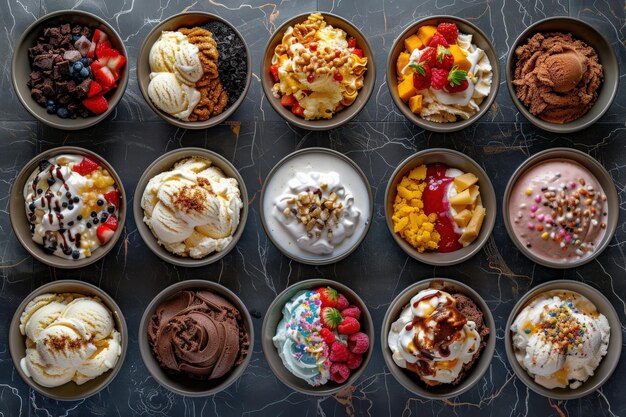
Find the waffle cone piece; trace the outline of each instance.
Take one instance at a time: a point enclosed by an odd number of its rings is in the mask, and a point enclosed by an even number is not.
[[[217,63],[219,56],[217,48],[217,44],[211,32],[198,27],[192,28],[181,28],[177,30],[187,36],[189,42],[197,46],[200,52],[200,61],[203,67],[204,74],[201,79],[196,82],[196,88],[201,94],[201,98],[189,118],[190,121],[204,121],[209,119],[222,113],[226,106],[228,101],[228,96],[220,81]]]

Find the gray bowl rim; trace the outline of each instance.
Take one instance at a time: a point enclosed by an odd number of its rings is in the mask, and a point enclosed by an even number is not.
[[[17,42],[13,53],[11,65],[11,77],[14,90],[22,106],[35,118],[46,125],[55,128],[63,130],[82,130],[93,126],[104,120],[112,112],[122,99],[128,83],[129,76],[129,69],[128,62],[129,56],[123,41],[117,32],[107,21],[92,13],[80,10],[66,9],[49,13],[39,18],[26,28]],[[42,117],[31,110],[31,106],[40,106],[29,97],[22,97],[22,88],[28,88],[25,86],[18,85],[15,75],[18,64],[18,57],[24,48],[29,48],[23,44],[33,31],[37,30],[47,21],[51,19],[60,17],[65,15],[76,15],[91,19],[107,28],[109,35],[113,35],[119,41],[123,56],[126,57],[127,61],[123,71],[124,75],[119,78],[123,81],[115,89],[113,93],[117,96],[109,98],[109,108],[103,113],[95,116],[91,115],[85,119],[81,119],[84,123],[73,125],[66,125],[61,118],[54,114],[48,116],[50,117]]]
[[[489,176],[477,162],[465,154],[455,150],[444,148],[429,148],[413,154],[404,159],[392,173],[386,187],[384,199],[384,208],[387,227],[397,245],[408,255],[417,260],[428,265],[437,266],[449,266],[461,263],[469,259],[478,253],[488,241],[494,228],[497,215],[497,202],[494,189]],[[487,211],[486,220],[481,227],[479,235],[483,233],[483,227],[486,232],[479,241],[478,238],[467,247],[472,249],[462,248],[450,254],[459,253],[458,257],[449,261],[442,261],[433,258],[438,252],[428,252],[420,253],[413,248],[398,235],[394,231],[390,208],[387,203],[391,192],[391,186],[397,177],[403,174],[406,169],[405,167],[414,160],[438,153],[448,153],[466,160],[474,167],[476,171],[487,179],[486,183],[479,180],[482,195],[483,190],[493,198],[494,206]],[[468,252],[461,254],[458,252]]]
[[[417,126],[429,131],[436,132],[449,133],[461,130],[470,126],[481,119],[488,111],[495,101],[500,85],[500,68],[497,53],[489,37],[475,24],[465,19],[456,16],[448,15],[433,15],[422,18],[411,24],[404,30],[400,34],[394,41],[389,51],[387,59],[387,67],[386,82],[391,96],[396,106],[408,120]],[[487,98],[480,104],[480,110],[466,120],[459,120],[449,123],[438,123],[425,120],[411,112],[406,103],[399,99],[396,88],[391,85],[390,79],[392,76],[395,81],[396,76],[395,63],[392,58],[398,48],[410,32],[414,31],[418,27],[432,20],[437,21],[450,21],[456,23],[461,23],[470,27],[473,31],[471,35],[477,34],[485,40],[489,46],[489,51],[496,59],[496,63],[490,61],[492,68],[492,80],[491,89]]]
[[[161,259],[173,265],[185,267],[199,267],[208,265],[218,261],[224,257],[236,246],[244,231],[248,216],[248,197],[246,185],[238,169],[227,159],[218,153],[204,148],[194,147],[184,147],[173,150],[161,155],[146,168],[140,178],[135,189],[133,205],[133,214],[137,229],[142,239],[151,251]],[[169,169],[177,162],[187,157],[197,156],[210,160],[212,164],[221,169],[220,164],[230,167],[236,175],[234,176],[238,183],[243,205],[240,215],[240,220],[232,240],[226,248],[220,252],[215,252],[199,259],[181,257],[169,252],[157,242],[157,238],[143,221],[144,212],[141,206],[141,199],[146,186],[150,179],[164,171],[152,172],[161,161],[175,155],[179,155]]]
[[[579,281],[562,279],[549,281],[538,285],[528,291],[517,301],[508,318],[505,329],[505,348],[507,359],[514,372],[515,376],[534,392],[545,397],[560,400],[572,400],[588,395],[600,388],[612,375],[619,363],[622,349],[622,335],[619,317],[611,302],[598,290],[588,284]],[[519,311],[523,308],[533,299],[545,292],[559,290],[572,291],[588,298],[588,294],[592,294],[602,301],[602,306],[595,305],[598,311],[605,315],[611,327],[611,333],[609,345],[609,349],[617,344],[618,349],[613,358],[609,358],[609,351],[601,361],[599,367],[606,361],[612,359],[607,372],[595,385],[588,385],[587,381],[577,389],[548,389],[536,383],[517,361],[511,339],[511,326]]]
[[[40,394],[52,399],[62,401],[72,401],[83,400],[96,394],[106,388],[115,378],[123,366],[127,351],[129,341],[128,336],[128,328],[124,316],[115,300],[102,289],[92,284],[83,281],[67,279],[50,282],[42,285],[28,294],[18,306],[11,320],[9,331],[9,339],[8,346],[11,352],[12,361],[17,372],[27,385]],[[19,334],[23,344],[26,337],[21,335],[18,327],[20,322],[21,315],[28,303],[38,296],[50,292],[60,293],[60,291],[54,291],[53,288],[57,288],[61,286],[70,286],[73,285],[78,285],[100,298],[105,305],[111,312],[113,317],[116,322],[116,329],[120,334],[122,342],[121,352],[115,367],[99,376],[93,379],[96,380],[102,378],[103,380],[98,386],[86,395],[78,395],[68,398],[62,397],[48,391],[55,389],[41,386],[25,374],[20,365],[21,357],[17,358],[17,352],[11,349],[11,340],[13,335]],[[84,295],[90,295],[78,292],[70,291],[63,291]]]
[[[489,368],[495,351],[497,335],[497,328],[492,313],[487,304],[479,293],[468,285],[456,280],[447,278],[430,278],[413,283],[400,292],[389,305],[384,317],[381,328],[381,347],[385,364],[393,376],[404,388],[421,397],[434,400],[440,400],[458,396],[474,387],[481,379]],[[469,372],[459,384],[455,386],[445,384],[450,387],[445,393],[437,394],[429,392],[429,388],[421,385],[416,375],[413,379],[414,383],[409,385],[404,379],[400,379],[397,375],[404,375],[409,372],[397,366],[393,360],[390,350],[387,345],[389,329],[398,316],[404,305],[399,306],[400,300],[410,293],[414,296],[420,291],[430,288],[430,284],[441,282],[463,289],[459,292],[470,297],[482,311],[485,324],[490,330],[487,342],[485,347]],[[397,309],[399,311],[392,316],[392,311]]]
[[[168,286],[159,292],[146,307],[141,318],[138,330],[138,342],[141,359],[149,373],[159,385],[174,393],[189,397],[204,397],[216,394],[226,389],[239,380],[248,366],[253,356],[254,340],[254,328],[252,318],[247,308],[241,299],[232,291],[220,283],[199,279],[193,279],[178,282]],[[243,322],[248,332],[249,346],[248,353],[241,364],[232,369],[223,377],[224,381],[210,389],[202,391],[181,390],[171,385],[166,378],[162,378],[160,374],[154,373],[152,367],[159,368],[159,364],[153,354],[147,337],[147,332],[150,319],[157,306],[175,293],[186,289],[207,290],[213,292],[229,301],[240,311]]]
[[[273,32],[265,45],[264,54],[261,60],[260,71],[261,86],[264,93],[265,98],[276,112],[287,122],[299,128],[315,131],[322,131],[337,128],[349,122],[361,112],[369,100],[376,84],[376,73],[374,57],[374,52],[366,36],[353,24],[345,18],[333,13],[320,11],[313,11],[302,13],[290,18],[286,21]],[[306,19],[309,15],[315,13],[319,13],[325,17],[330,17],[339,21],[346,27],[350,29],[350,33],[342,27],[339,28],[347,32],[349,36],[355,33],[361,37],[366,47],[370,52],[368,56],[366,79],[372,79],[371,88],[366,89],[365,83],[363,87],[359,92],[359,96],[364,94],[362,102],[355,106],[355,103],[335,114],[331,119],[309,120],[305,120],[292,114],[281,106],[279,100],[274,97],[271,90],[273,84],[269,84],[268,68],[264,65],[267,57],[273,50],[272,45],[276,43],[276,39],[290,26]]]
[[[615,66],[618,70],[619,75],[619,64],[614,51],[606,37],[597,30],[591,25],[578,18],[567,16],[555,16],[540,20],[527,27],[514,41],[509,51],[505,67],[507,88],[511,99],[520,113],[535,126],[550,132],[564,134],[577,132],[586,129],[600,119],[611,106],[617,93],[620,76],[616,75],[616,81],[613,86],[608,86],[603,82],[601,93],[608,87],[610,90],[611,97],[604,108],[595,116],[585,123],[579,126],[573,125],[577,120],[564,124],[553,123],[544,121],[530,113],[526,107],[519,100],[512,82],[513,67],[515,50],[520,44],[531,36],[534,32],[542,32],[536,29],[539,25],[551,22],[563,21],[567,24],[574,24],[579,25],[595,35],[605,43],[610,57],[610,64]],[[572,33],[567,29],[562,32]],[[587,114],[594,108],[594,104]]]
[[[81,147],[71,146],[60,146],[43,152],[30,159],[23,167],[17,175],[10,189],[11,202],[9,204],[9,215],[12,229],[19,242],[29,253],[32,257],[48,266],[64,269],[72,269],[81,268],[93,264],[106,256],[113,248],[122,235],[125,225],[128,202],[122,180],[110,163],[93,151]],[[39,245],[32,240],[32,236],[29,231],[27,237],[23,231],[18,229],[16,216],[26,216],[24,209],[23,187],[40,160],[66,153],[93,156],[105,167],[116,183],[120,192],[121,207],[118,213],[118,227],[112,239],[104,246],[98,247],[90,257],[77,260],[70,260],[53,255],[46,254]],[[11,210],[11,206],[18,203],[15,198],[19,198],[19,207],[15,207],[18,211]]]
[[[327,396],[337,393],[347,386],[354,384],[363,374],[369,363],[373,353],[375,342],[375,330],[373,320],[365,302],[356,292],[345,284],[334,280],[323,278],[311,278],[292,284],[278,294],[267,309],[263,322],[261,335],[263,352],[267,363],[275,376],[284,384],[293,390],[303,394],[315,396]],[[342,384],[337,384],[331,381],[324,385],[317,387],[308,387],[304,389],[292,384],[282,376],[290,372],[284,366],[281,361],[271,339],[264,336],[268,330],[270,313],[279,306],[281,311],[285,303],[299,291],[314,289],[319,286],[330,286],[342,293],[351,301],[358,300],[364,307],[360,321],[370,329],[368,336],[370,340],[368,351],[363,358],[363,362],[356,371],[352,371],[350,377]],[[279,358],[280,368],[275,367],[273,362],[269,360],[269,355]],[[274,328],[279,323],[273,323]]]
[[[297,150],[284,157],[277,163],[274,166],[267,175],[262,187],[259,200],[259,214],[264,231],[274,246],[284,255],[300,263],[308,265],[329,265],[340,261],[346,258],[350,255],[362,244],[370,229],[373,218],[374,203],[373,198],[373,194],[369,182],[362,169],[351,159],[347,156],[339,152],[332,149],[320,147],[311,147]],[[363,180],[368,192],[370,216],[367,220],[366,227],[361,236],[351,249],[340,255],[319,260],[303,258],[290,253],[281,245],[277,241],[270,232],[267,222],[263,203],[267,187],[267,185],[277,171],[286,163],[293,158],[305,153],[317,153],[328,154],[341,159],[350,165]]]
[[[522,254],[537,264],[556,269],[566,269],[579,267],[590,262],[600,255],[608,246],[616,231],[619,217],[618,197],[614,183],[609,173],[596,159],[581,151],[570,148],[559,147],[543,150],[526,159],[514,172],[508,182],[504,193],[502,207],[502,214],[506,230],[510,239]],[[509,201],[511,193],[517,181],[525,172],[541,162],[554,159],[568,160],[583,166],[595,176],[589,165],[600,171],[611,186],[603,188],[607,196],[608,208],[608,213],[618,213],[607,219],[607,228],[602,242],[591,255],[571,263],[562,263],[546,260],[536,255],[523,245],[516,236],[510,222],[509,211]],[[587,162],[583,163],[572,159],[571,155],[577,156]],[[595,177],[602,184],[603,179]]]
[[[160,117],[167,122],[177,127],[187,129],[207,129],[224,122],[234,113],[245,99],[251,83],[252,73],[251,65],[252,61],[248,45],[244,38],[234,25],[222,17],[212,13],[200,11],[186,11],[173,15],[161,21],[147,34],[142,43],[137,58],[136,69],[137,83],[144,99],[152,110]],[[163,26],[176,19],[193,16],[204,17],[207,23],[211,21],[218,21],[230,27],[241,40],[244,45],[246,53],[246,63],[247,67],[246,84],[241,94],[233,104],[220,114],[201,122],[189,122],[181,120],[169,115],[157,108],[149,97],[147,91],[147,83],[145,87],[139,78],[139,70],[145,65],[150,65],[145,61],[148,56],[153,44],[148,45],[147,42],[150,37],[157,32],[163,30]]]

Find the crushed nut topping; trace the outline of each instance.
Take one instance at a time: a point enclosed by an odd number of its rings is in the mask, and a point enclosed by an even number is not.
[[[323,195],[327,188],[327,184],[321,184],[320,188],[308,189],[299,193],[296,197],[292,198],[287,201],[288,206],[284,209],[283,213],[286,217],[295,216],[305,227],[309,237],[321,237],[322,232],[327,229],[328,240],[332,240],[333,234],[331,229],[339,224],[339,218],[344,207],[342,202],[338,200],[338,196],[334,191],[327,195]]]

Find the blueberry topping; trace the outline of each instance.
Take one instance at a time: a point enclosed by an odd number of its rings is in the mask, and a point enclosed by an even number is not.
[[[77,34],[73,34],[72,37],[73,42],[75,43],[79,40],[81,36]]]
[[[98,224],[99,222],[100,221],[96,218],[93,219],[93,224]]]
[[[87,222],[86,225],[86,226],[88,229],[92,227],[91,223]]]
[[[109,206],[107,209],[108,212],[110,213],[114,213],[115,209],[115,207],[113,206]]]
[[[56,182],[56,179],[53,177],[49,177],[47,180],[48,185],[51,186]]]
[[[30,211],[34,211],[35,209],[35,204],[32,202],[31,202],[28,207],[29,207],[29,209]]]
[[[84,67],[82,62],[78,61],[73,64],[73,69],[76,73],[77,72],[81,71]]]
[[[78,215],[77,218],[78,221],[80,221],[84,218],[83,217],[82,215]]]
[[[106,221],[107,217],[108,219],[108,215],[107,213],[103,213],[101,217],[102,221]]]
[[[68,207],[68,203],[66,202],[62,202],[62,207],[64,208]]]
[[[65,192],[67,193],[65,194],[68,199],[71,199],[72,198],[72,194],[68,191],[69,192]]]
[[[74,207],[73,204],[68,204],[68,207],[66,207],[70,210],[73,210]]]
[[[69,115],[67,108],[63,107],[59,107],[56,112],[59,117],[63,118],[67,118]]]
[[[37,194],[42,194],[43,192],[44,191],[40,188],[37,189]]]
[[[97,213],[94,211],[91,212],[91,217],[95,218],[96,216],[97,218]]]
[[[80,72],[80,75],[85,78],[89,76],[90,73],[89,68],[85,67],[84,66]]]
[[[39,169],[41,173],[42,172],[46,170],[51,164],[49,161],[44,159],[45,160],[40,161],[39,165]]]
[[[98,199],[97,201],[97,205],[99,206],[103,206],[104,205],[104,201],[102,199]]]
[[[80,252],[78,250],[74,250],[72,253],[72,258],[74,259],[78,259],[80,256]]]
[[[75,203],[79,203],[80,200],[79,197],[75,196],[74,198],[73,196],[73,202]]]
[[[89,59],[87,58],[81,58],[80,61],[83,65],[84,66],[88,66],[89,64]]]
[[[74,225],[74,221],[71,221],[66,224],[71,227],[72,226]]]

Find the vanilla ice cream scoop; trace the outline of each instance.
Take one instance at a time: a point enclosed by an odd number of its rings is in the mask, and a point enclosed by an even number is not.
[[[551,291],[540,295],[531,301],[517,316],[511,327],[513,343],[517,361],[534,379],[539,384],[549,389],[560,387],[575,389],[593,375],[601,360],[607,352],[610,334],[610,329],[607,318],[598,312],[590,301],[578,293],[562,291]]]
[[[152,72],[167,72],[175,74],[182,81],[191,85],[198,81],[203,76],[203,68],[200,59],[200,53],[198,47],[187,40],[187,36],[177,31],[164,31],[156,42],[152,46],[149,56],[149,63]]]
[[[173,116],[186,121],[195,107],[199,103],[201,96],[200,92],[196,89],[180,82],[175,74],[166,72],[151,73],[151,80],[148,86],[148,94],[153,103],[161,110]]]
[[[243,205],[237,180],[226,177],[220,169],[212,166],[211,160],[193,157],[178,161],[171,170],[153,177],[148,183],[142,197],[141,205],[144,211],[144,222],[148,225],[160,244],[172,253],[185,257],[201,258],[213,252],[222,250],[232,241],[232,237],[239,223],[240,213]]]
[[[62,294],[44,294],[37,297],[28,304],[20,318],[20,331],[26,338],[26,355],[20,362],[21,369],[38,384],[48,387],[56,387],[71,381],[81,384],[90,380],[113,368],[117,364],[121,351],[121,340],[119,332],[114,328],[114,322],[111,312],[96,298],[87,297],[76,294],[64,293]]]

